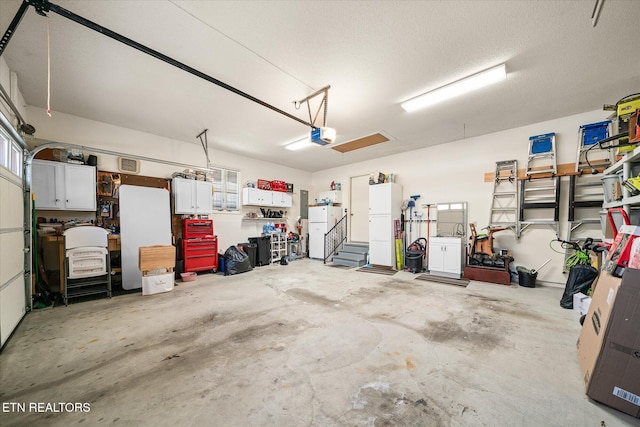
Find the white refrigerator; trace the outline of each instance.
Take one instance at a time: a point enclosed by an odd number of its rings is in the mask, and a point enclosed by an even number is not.
[[[324,236],[343,216],[341,207],[331,206],[317,206],[308,208],[309,234],[309,258],[324,259]]]

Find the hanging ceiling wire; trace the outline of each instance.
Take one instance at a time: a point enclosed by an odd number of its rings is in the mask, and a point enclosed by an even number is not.
[[[205,26],[209,28],[225,38],[249,52],[266,63],[312,90],[314,88],[290,72],[279,66],[267,58],[243,43],[210,24],[210,23],[193,13],[182,5],[175,2],[175,0],[167,0],[173,5]]]

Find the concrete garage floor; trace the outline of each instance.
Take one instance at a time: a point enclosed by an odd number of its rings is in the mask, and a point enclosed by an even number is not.
[[[466,288],[417,280],[413,274],[403,272],[386,276],[328,267],[309,259],[292,262],[288,266],[272,265],[234,276],[201,274],[195,282],[181,283],[172,292],[150,296],[128,295],[30,312],[0,355],[0,399],[3,403],[0,425],[14,425],[285,426],[638,426],[638,420],[590,400],[584,394],[575,346],[580,327],[577,313],[560,308],[561,287],[524,288],[473,282]],[[89,403],[80,411],[67,413],[59,403]],[[7,403],[25,403],[25,412],[7,412]],[[32,403],[42,403],[41,412],[29,411]]]

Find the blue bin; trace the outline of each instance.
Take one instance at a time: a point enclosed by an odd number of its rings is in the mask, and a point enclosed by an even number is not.
[[[224,255],[220,254],[218,256],[218,269],[217,271],[224,274],[225,272],[225,260]]]

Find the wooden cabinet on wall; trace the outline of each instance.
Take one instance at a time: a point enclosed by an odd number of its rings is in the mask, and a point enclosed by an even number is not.
[[[96,169],[92,166],[41,160],[32,160],[32,178],[31,189],[35,196],[35,209],[53,210],[96,211]]]
[[[209,215],[212,211],[212,191],[213,187],[211,182],[194,180],[179,178],[172,179],[172,185],[175,201],[174,214],[200,214]]]
[[[242,188],[242,197],[243,205],[248,206],[280,207],[292,207],[292,197],[290,193],[271,191],[254,188]]]

